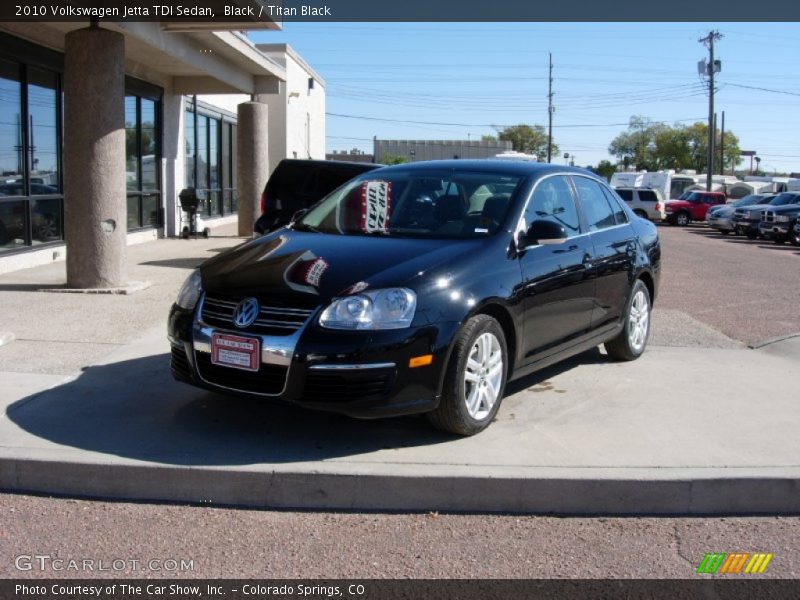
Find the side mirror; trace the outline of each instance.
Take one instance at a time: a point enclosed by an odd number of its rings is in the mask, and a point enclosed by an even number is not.
[[[300,220],[308,211],[308,209],[303,209],[296,211],[292,216],[290,221],[290,225],[291,225]]]
[[[525,233],[520,235],[519,243],[521,248],[538,244],[545,245],[553,245],[560,244],[566,241],[568,236],[564,227],[559,224],[549,220],[536,220],[531,224],[529,228]]]

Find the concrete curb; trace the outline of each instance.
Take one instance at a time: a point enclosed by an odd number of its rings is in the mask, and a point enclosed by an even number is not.
[[[598,478],[565,477],[449,476],[333,473],[173,467],[169,466],[83,463],[4,458],[0,460],[0,486],[4,491],[94,498],[286,509],[393,511],[494,512],[569,515],[773,515],[800,514],[800,473],[758,476],[745,468],[738,474],[653,479],[645,476]]]
[[[800,332],[771,338],[754,343],[747,346],[750,349],[758,349],[774,344],[791,339],[795,338],[800,337]]]

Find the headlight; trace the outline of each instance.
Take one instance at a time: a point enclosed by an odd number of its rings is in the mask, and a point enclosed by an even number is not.
[[[179,292],[176,300],[176,304],[185,309],[190,310],[194,309],[202,291],[202,285],[200,271],[196,269],[184,282]]]
[[[319,322],[322,327],[332,329],[355,330],[373,330],[400,329],[409,327],[414,317],[416,306],[416,293],[406,288],[388,288],[363,292],[345,297],[334,299],[328,307],[322,312]]]

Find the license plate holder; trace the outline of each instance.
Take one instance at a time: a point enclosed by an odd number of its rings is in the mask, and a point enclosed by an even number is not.
[[[257,338],[238,336],[214,331],[211,342],[211,361],[213,365],[253,372],[258,371],[260,363],[260,340]]]

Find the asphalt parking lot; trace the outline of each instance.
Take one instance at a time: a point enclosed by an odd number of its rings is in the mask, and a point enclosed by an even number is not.
[[[800,311],[797,304],[800,299],[800,248],[788,244],[780,245],[761,240],[749,240],[740,236],[723,236],[700,224],[682,228],[666,225],[658,227],[663,247],[664,264],[660,296],[656,304],[656,308],[681,311],[733,338],[749,345],[757,345],[773,338],[800,333]]]

